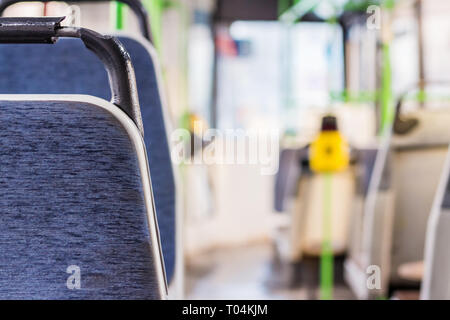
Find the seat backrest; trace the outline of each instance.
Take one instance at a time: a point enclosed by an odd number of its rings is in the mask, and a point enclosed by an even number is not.
[[[0,155],[0,212],[2,219],[0,230],[0,298],[9,299],[160,299],[166,297],[167,291],[149,169],[142,134],[142,128],[133,69],[128,54],[117,39],[80,28],[65,28],[60,26],[61,18],[0,18],[0,42],[28,42],[53,43],[57,37],[77,37],[105,63],[111,87],[112,101],[85,95],[0,95],[0,143],[2,151]],[[41,81],[45,82],[46,76],[45,70],[35,68],[43,77]],[[41,60],[54,56],[55,50]],[[5,63],[14,64],[12,57]],[[0,51],[8,46],[2,45]],[[47,48],[56,48],[48,44]]]
[[[125,119],[119,119],[107,109],[98,106],[104,104],[110,108],[118,108],[105,101],[86,102],[82,101],[10,101],[0,97],[0,142],[2,149],[0,156],[0,209],[2,220],[0,227],[0,299],[161,299],[161,278],[158,279],[158,243],[153,240],[147,214],[146,193],[151,193],[141,180],[146,177],[140,167],[146,165],[142,145],[139,149],[136,133],[125,127]],[[80,271],[80,289],[69,290],[67,283],[73,265]]]
[[[302,172],[302,162],[308,160],[308,149],[307,147],[299,149],[284,149],[280,151],[279,160],[279,169],[275,178],[275,185],[274,208],[279,212],[283,212],[285,209],[285,203],[288,198],[295,198],[297,194],[298,185]]]
[[[8,76],[0,78],[0,93],[29,94],[86,94],[108,99],[111,91],[109,87],[107,74],[103,65],[92,52],[88,51],[78,39],[59,39],[55,45],[51,46],[43,44],[21,44],[4,46],[0,48],[0,73]],[[155,65],[148,47],[137,40],[122,36],[118,38],[130,54],[134,66],[144,129],[144,139],[147,149],[156,209],[161,236],[162,246],[167,276],[169,283],[174,272],[175,258],[175,186],[172,166],[163,113],[161,98]],[[42,57],[50,57],[48,65],[42,66]]]

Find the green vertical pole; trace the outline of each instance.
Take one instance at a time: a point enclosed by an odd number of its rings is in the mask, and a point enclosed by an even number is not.
[[[382,31],[382,70],[381,101],[381,124],[380,128],[382,133],[384,133],[386,129],[390,127],[394,118],[394,112],[392,84],[392,72],[390,54],[390,46],[391,38],[390,40],[391,27],[390,16],[381,28],[386,29]],[[386,0],[382,3],[384,12],[390,13],[394,8],[395,4],[395,0]]]
[[[382,77],[381,100],[381,132],[384,132],[385,129],[390,127],[394,117],[393,107],[392,98],[393,100],[392,85],[392,72],[390,60],[390,45],[384,42],[382,50],[383,50],[382,55],[383,64],[382,69]]]
[[[333,297],[334,267],[332,244],[332,173],[324,173],[324,187],[323,210],[323,237],[321,258],[320,265],[320,300],[331,300]]]
[[[155,47],[159,54],[161,54],[162,48],[162,18],[165,6],[166,0],[142,0],[143,4],[149,13],[150,19],[150,24],[152,35],[153,43]]]
[[[111,18],[113,28],[117,30],[122,30],[125,28],[126,14],[126,7],[123,3],[119,2],[113,2],[111,5]]]

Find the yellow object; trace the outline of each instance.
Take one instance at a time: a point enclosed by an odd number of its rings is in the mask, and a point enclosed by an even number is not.
[[[204,132],[208,129],[208,125],[206,121],[201,117],[197,114],[191,113],[189,116],[189,129],[190,131],[198,136],[202,136]]]
[[[316,172],[339,172],[348,168],[350,159],[349,146],[347,142],[338,130],[322,130],[316,140],[311,144],[310,151],[310,169]]]

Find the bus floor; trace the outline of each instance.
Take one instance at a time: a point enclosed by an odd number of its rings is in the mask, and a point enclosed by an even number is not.
[[[186,299],[207,299],[230,300],[234,299],[287,300],[316,300],[319,296],[319,259],[314,257],[307,257],[297,264],[286,264],[274,259],[274,250],[271,244],[262,243],[240,247],[218,249],[197,255],[187,260],[186,281]],[[335,280],[333,298],[339,300],[349,300],[355,298],[342,279],[343,267],[343,257],[335,257]]]

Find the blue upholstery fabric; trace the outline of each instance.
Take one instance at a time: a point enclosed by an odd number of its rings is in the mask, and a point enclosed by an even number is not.
[[[81,41],[74,39],[60,39],[55,45],[33,44],[0,45],[0,93],[29,94],[88,94],[109,100],[111,95],[107,75],[103,65],[95,55],[85,48]],[[145,134],[144,138],[148,154],[152,183],[166,269],[168,282],[172,278],[175,260],[175,187],[168,144],[153,62],[146,49],[137,41],[127,38],[119,38],[130,53],[135,70]]]
[[[106,111],[91,104],[68,102],[12,102],[0,101],[0,253],[0,299],[160,299],[158,284],[151,247],[156,244],[151,243],[138,163],[136,153],[127,133],[118,120]],[[66,284],[69,275],[66,270],[71,264],[80,267],[81,289],[68,290]]]

